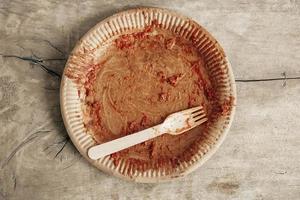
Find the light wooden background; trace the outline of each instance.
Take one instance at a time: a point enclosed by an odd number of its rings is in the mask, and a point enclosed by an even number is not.
[[[157,6],[173,9],[193,18],[201,24],[217,38],[227,53],[232,64],[236,79],[255,79],[281,77],[284,71],[288,77],[300,76],[300,2],[296,0],[243,0],[239,1],[221,0],[206,1],[152,0],[133,1],[101,0],[86,1],[82,0],[26,0],[0,0],[0,174],[0,199],[50,200],[55,199],[111,199],[116,200],[139,199],[162,200],[175,199],[203,199],[207,200],[226,199],[269,200],[278,199],[300,199],[300,80],[237,83],[238,99],[236,116],[228,137],[215,155],[197,171],[181,180],[160,184],[139,184],[123,181],[105,174],[88,164],[78,153],[71,143],[65,139],[66,133],[61,119],[59,107],[59,78],[50,75],[41,69],[41,64],[48,66],[60,74],[64,68],[65,60],[78,39],[97,22],[118,11],[137,6]],[[8,55],[21,56],[23,60],[16,57],[8,57]],[[28,60],[28,56],[34,59]]]

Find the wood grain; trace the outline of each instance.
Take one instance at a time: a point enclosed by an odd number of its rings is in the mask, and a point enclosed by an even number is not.
[[[171,0],[159,1],[155,0],[127,1],[110,0],[106,1],[75,1],[29,0],[25,2],[16,0],[5,0],[0,3],[0,101],[0,199],[112,199],[116,200],[131,199],[204,199],[208,200],[223,199],[298,199],[300,195],[300,134],[300,80],[286,80],[286,86],[282,80],[263,82],[237,82],[238,100],[236,116],[228,137],[215,155],[197,171],[180,180],[168,183],[156,184],[139,184],[123,181],[98,171],[78,155],[77,151],[70,142],[66,142],[66,133],[61,119],[59,107],[59,78],[46,72],[31,61],[2,55],[13,55],[37,59],[56,73],[61,74],[67,57],[78,39],[97,22],[118,11],[138,6],[157,6],[173,9],[193,18],[201,24],[216,37],[224,48],[231,62],[236,78],[242,80],[280,77],[284,71],[288,77],[300,76],[300,2],[296,0],[264,0],[223,1],[215,0],[206,2],[194,0],[187,1]]]

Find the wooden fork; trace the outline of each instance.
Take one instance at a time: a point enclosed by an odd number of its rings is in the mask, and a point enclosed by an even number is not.
[[[174,113],[170,115],[165,119],[163,123],[147,129],[138,132],[130,135],[126,136],[98,145],[91,147],[88,151],[88,155],[91,159],[95,160],[108,155],[130,147],[135,145],[146,141],[161,135],[164,134],[178,135],[191,129],[207,121],[206,115],[204,111],[202,106],[198,106],[189,109]]]

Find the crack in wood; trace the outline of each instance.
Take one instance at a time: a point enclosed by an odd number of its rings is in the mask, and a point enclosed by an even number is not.
[[[55,153],[55,157],[53,158],[57,158],[58,155],[61,154],[66,146],[70,139],[69,137],[66,137],[63,142],[63,144],[56,154]]]
[[[54,49],[63,55],[65,55],[65,53],[56,46],[52,44],[49,40],[44,39],[43,41],[45,42]]]
[[[278,78],[273,78],[257,79],[237,79],[234,81],[239,82],[262,82],[271,81],[286,80],[295,80],[300,79],[300,75],[299,77],[294,77]]]
[[[7,158],[2,161],[1,168],[2,170],[5,167],[16,154],[19,151],[27,144],[29,143],[38,137],[40,133],[48,133],[52,131],[49,130],[38,130],[34,132],[27,137],[20,143],[14,148]]]
[[[59,145],[65,142],[68,137],[67,135],[64,139],[58,142],[53,143],[47,146],[42,150],[45,151],[54,146]]]
[[[57,158],[63,151],[66,146],[70,140],[69,136],[68,135],[64,137],[65,138],[61,140],[61,141],[53,143],[47,146],[43,149],[44,152],[51,148],[51,147],[55,147],[56,148],[58,146],[60,146],[55,154],[54,158],[53,159]],[[47,155],[51,153],[53,151],[49,151],[47,154]]]
[[[14,55],[10,55],[0,54],[2,57],[7,58],[16,58],[21,60],[30,62],[32,64],[37,65],[42,69],[52,76],[54,76],[60,78],[61,78],[61,75],[54,71],[55,70],[50,69],[50,67],[43,64],[44,60],[36,57],[30,56],[23,56],[25,57]]]
[[[275,81],[284,81],[283,86],[286,86],[286,81],[289,80],[295,80],[300,79],[300,76],[291,77],[287,77],[286,72],[283,72],[281,75],[284,77],[270,78],[254,79],[235,79],[236,82],[260,82]]]

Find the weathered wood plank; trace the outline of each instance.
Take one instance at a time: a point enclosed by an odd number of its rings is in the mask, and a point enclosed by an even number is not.
[[[229,135],[217,153],[200,169],[183,179],[169,183],[157,184],[137,184],[120,180],[104,174],[93,167],[80,157],[72,145],[64,139],[66,135],[60,115],[59,106],[59,78],[46,73],[37,65],[30,65],[30,62],[13,57],[0,56],[0,199],[166,199],[299,199],[300,195],[300,134],[300,80],[289,80],[284,87],[282,81],[237,83],[238,95],[237,113]],[[164,7],[176,10],[195,19],[210,31],[221,43],[228,55],[237,78],[245,79],[281,77],[281,72],[286,72],[287,76],[300,76],[300,2],[295,0],[286,1],[216,1],[203,2],[195,0],[187,1],[151,1],[147,0],[137,1],[70,1],[59,1],[29,0],[25,2],[15,0],[7,1],[0,2],[0,55],[13,55],[46,59],[43,64],[60,74],[64,68],[65,59],[77,40],[88,30],[99,21],[117,11],[139,5]]]

